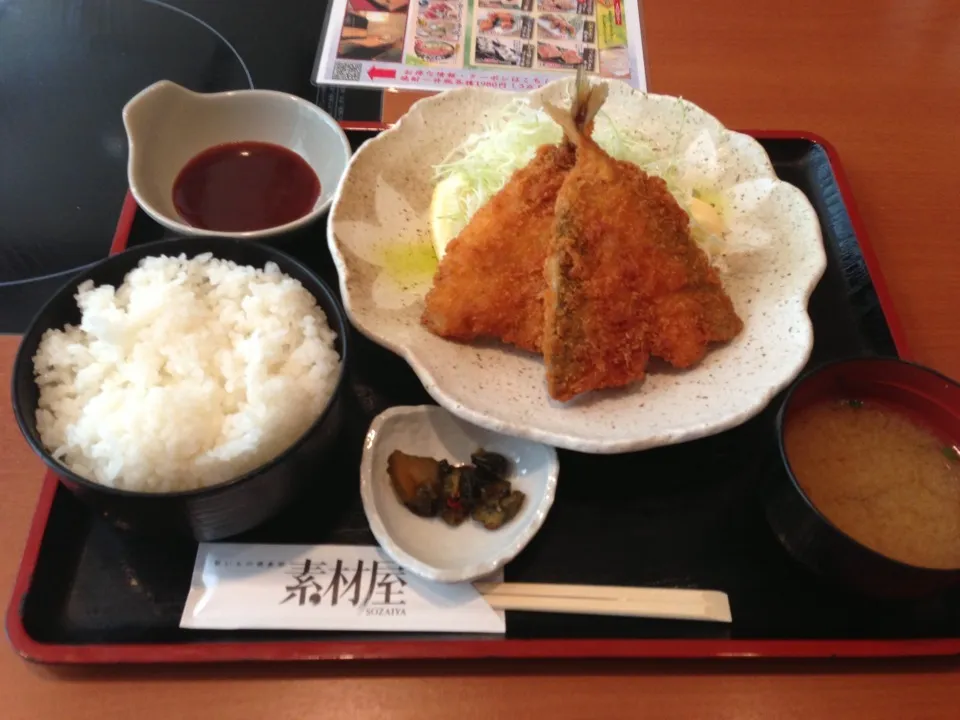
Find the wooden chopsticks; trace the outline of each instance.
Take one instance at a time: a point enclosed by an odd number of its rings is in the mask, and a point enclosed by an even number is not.
[[[492,607],[501,610],[628,616],[669,619],[721,622],[730,623],[732,619],[728,597],[724,592],[685,589],[645,588],[610,586],[478,582],[473,584]]]

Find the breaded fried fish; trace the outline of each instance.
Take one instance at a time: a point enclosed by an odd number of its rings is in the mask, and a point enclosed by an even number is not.
[[[543,266],[552,237],[556,195],[575,159],[574,148],[568,144],[542,146],[528,165],[517,171],[500,191],[476,212],[462,232],[448,245],[426,298],[422,321],[428,330],[443,337],[464,341],[480,338],[496,339],[531,352],[540,352],[543,327]]]
[[[445,338],[466,341],[480,338],[497,339],[532,352],[540,352],[544,317],[543,299],[544,287],[543,268],[553,233],[554,207],[558,191],[574,162],[574,148],[568,144],[542,146],[528,165],[517,171],[500,191],[476,212],[464,229],[447,247],[425,300],[422,323],[430,331]]]
[[[549,106],[547,110],[563,128],[566,136],[576,147],[576,162],[559,191],[555,208],[555,233],[546,264],[545,322],[543,344],[549,394],[562,402],[590,390],[623,386],[644,378],[650,356],[658,356],[677,368],[690,367],[703,357],[709,343],[731,340],[743,327],[706,256],[689,235],[689,219],[660,178],[650,176],[633,164],[614,160],[581,130],[591,115],[576,117]],[[587,107],[596,108],[602,100],[599,87],[585,92],[586,80],[581,75],[578,94],[590,93]]]

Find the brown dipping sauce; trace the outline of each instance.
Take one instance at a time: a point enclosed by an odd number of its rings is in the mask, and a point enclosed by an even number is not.
[[[191,226],[212,231],[241,232],[261,230],[279,226],[296,220],[311,212],[320,194],[320,182],[312,168],[298,154],[278,145],[263,142],[245,141],[214,146],[193,157],[179,173],[173,186],[173,203],[180,216]]]

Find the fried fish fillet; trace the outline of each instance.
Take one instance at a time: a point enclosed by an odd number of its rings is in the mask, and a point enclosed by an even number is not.
[[[709,343],[729,341],[741,331],[743,325],[706,256],[689,235],[689,219],[660,178],[650,176],[633,164],[614,160],[581,131],[575,118],[552,107],[548,110],[577,148],[575,164],[560,187],[555,208],[555,234],[546,265],[545,322],[543,344],[549,394],[562,402],[590,390],[623,386],[644,378],[650,356],[660,357],[677,368],[689,367],[704,357]]]
[[[481,338],[497,339],[528,351],[540,352],[544,318],[543,295],[545,290],[543,268],[553,233],[554,207],[558,191],[574,162],[575,152],[571,144],[541,146],[529,164],[515,173],[504,187],[473,216],[465,228],[448,246],[426,297],[421,322],[428,330],[442,337],[463,341]]]

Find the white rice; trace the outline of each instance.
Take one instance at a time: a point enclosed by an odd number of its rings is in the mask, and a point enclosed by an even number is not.
[[[82,283],[75,297],[82,314],[81,325],[46,331],[33,361],[40,394],[36,425],[44,445],[55,457],[80,476],[111,487],[144,492],[172,492],[214,485],[249,471],[283,452],[317,419],[333,393],[340,362],[334,346],[335,335],[311,293],[271,262],[261,270],[204,255],[193,258],[149,257],[127,275],[119,288]]]

